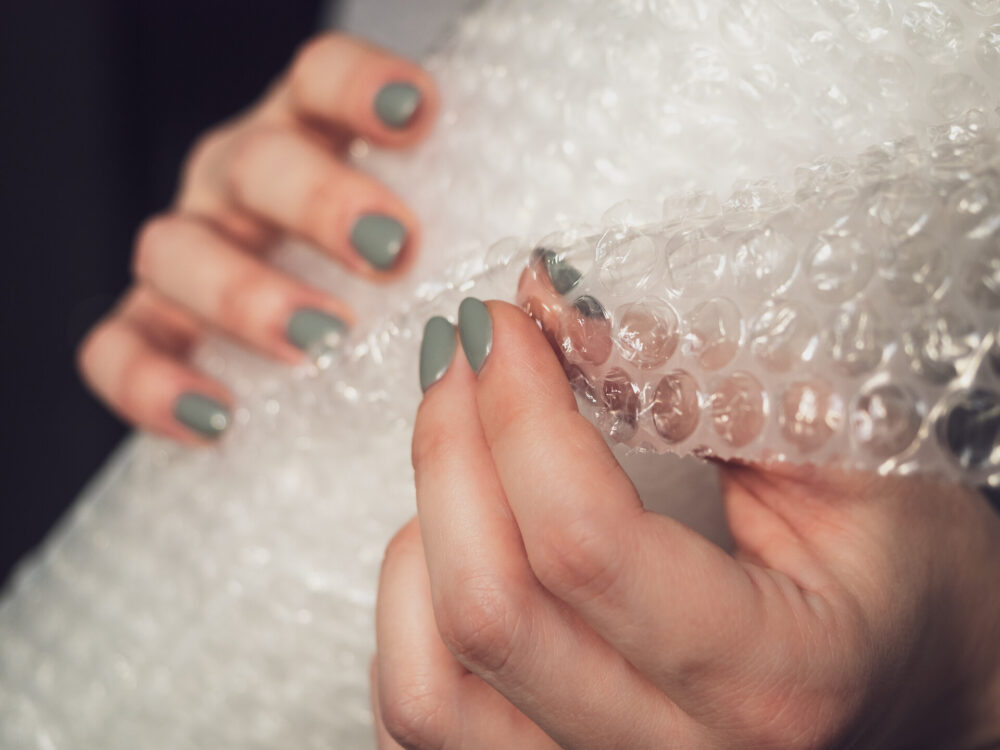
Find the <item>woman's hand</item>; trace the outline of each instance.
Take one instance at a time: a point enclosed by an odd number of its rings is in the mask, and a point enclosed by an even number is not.
[[[733,557],[672,519],[644,511],[633,487],[596,430],[579,414],[560,365],[534,322],[509,304],[464,302],[459,316],[462,344],[479,375],[455,349],[453,330],[442,318],[427,326],[421,373],[426,389],[413,440],[419,520],[405,527],[387,549],[379,590],[373,694],[381,747],[436,748],[812,748],[983,747],[1000,740],[1000,520],[976,494],[923,479],[889,479],[804,468],[724,466],[725,504],[737,550]]]
[[[344,163],[348,145],[357,136],[389,149],[412,146],[427,135],[438,111],[438,94],[428,74],[415,65],[352,38],[330,33],[310,41],[261,101],[244,114],[206,133],[193,147],[184,166],[181,187],[171,211],[148,221],[138,234],[134,256],[135,285],[112,312],[92,330],[80,348],[79,361],[83,375],[95,392],[126,420],[185,442],[216,438],[228,424],[231,397],[222,386],[190,368],[185,355],[207,328],[225,332],[273,358],[292,363],[317,342],[337,340],[353,321],[347,305],[267,264],[266,252],[280,234],[302,237],[358,275],[376,282],[391,279],[408,269],[420,240],[417,219],[384,185]]]

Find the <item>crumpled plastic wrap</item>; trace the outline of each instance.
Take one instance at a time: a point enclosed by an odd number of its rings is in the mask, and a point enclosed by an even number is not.
[[[580,338],[564,353],[609,403],[598,420],[612,438],[664,447],[651,409],[641,408],[635,434],[628,437],[629,387],[605,386],[613,363],[635,381],[686,366],[707,395],[731,373],[748,373],[768,396],[761,436],[737,446],[748,390],[708,403],[683,448],[762,456],[765,449],[788,452],[779,421],[787,386],[822,375],[832,390],[813,393],[817,408],[831,393],[843,401],[844,421],[824,445],[794,459],[815,460],[842,448],[857,457],[853,417],[863,388],[887,385],[912,391],[920,421],[913,447],[864,465],[911,468],[923,450],[954,476],[964,462],[992,465],[996,446],[978,438],[968,453],[943,448],[967,435],[966,418],[992,430],[985,394],[996,393],[993,342],[997,262],[986,252],[980,286],[969,286],[960,252],[976,215],[992,243],[997,190],[990,171],[1000,68],[1000,4],[994,0],[565,0],[502,0],[485,4],[458,24],[453,38],[428,64],[446,96],[440,125],[428,143],[410,154],[380,154],[359,143],[351,151],[356,161],[395,188],[424,219],[424,248],[412,279],[377,290],[351,279],[304,246],[283,247],[277,262],[349,300],[362,321],[341,350],[317,353],[318,364],[290,371],[217,340],[199,352],[200,365],[232,386],[241,403],[232,429],[217,449],[193,452],[144,435],[125,444],[0,601],[0,746],[7,748],[185,748],[362,747],[371,745],[366,681],[377,570],[385,541],[414,512],[408,438],[417,401],[416,357],[422,325],[431,314],[453,315],[463,295],[513,298],[523,269],[548,258],[580,262],[579,295],[587,293],[609,313],[614,351],[603,363],[577,363]],[[851,252],[851,242],[874,240],[862,226],[828,238],[830,250],[812,251],[842,210],[864,206],[877,185],[890,224],[942,202],[941,214],[910,230],[916,250],[889,256]],[[645,260],[616,238],[653,242],[658,264],[688,260],[692,282],[708,267],[697,248],[665,250],[682,226],[695,235],[723,228],[705,250],[726,248],[719,286],[705,291],[638,288]],[[670,486],[674,513],[710,526],[711,472],[659,455],[628,457],[630,476],[646,480],[645,501]],[[762,328],[763,349],[752,334],[768,300],[786,293],[810,312],[821,329],[810,358],[774,374],[760,355],[786,356],[784,317]],[[647,367],[644,316],[622,309],[657,296],[678,315],[678,341],[671,359]],[[842,360],[866,363],[875,328],[853,336],[860,301],[875,305],[891,340],[868,373],[817,369],[839,357],[824,337],[840,330]],[[767,288],[781,269],[782,243],[738,249],[727,244],[772,223],[795,243],[788,287]],[[735,355],[718,369],[704,368],[728,346],[697,349],[720,329],[728,341],[725,304],[694,311],[717,296],[734,302],[743,325]],[[922,231],[941,231],[947,279],[932,294],[920,269]],[[912,344],[916,359],[905,356],[909,316],[937,310],[941,316],[916,331],[941,334]],[[600,239],[615,241],[621,284],[605,289]],[[875,419],[900,407],[882,395],[868,407],[872,435],[880,435]],[[760,280],[753,303],[736,293],[738,268]],[[592,268],[568,251],[578,239],[595,247]],[[825,416],[795,439],[809,444],[829,423]],[[873,262],[863,290],[850,259]],[[838,298],[845,285],[857,285],[857,301]],[[718,409],[742,416],[719,427]],[[963,375],[939,376],[942,359]],[[802,210],[802,223],[782,224]],[[970,353],[952,357],[955,342]]]

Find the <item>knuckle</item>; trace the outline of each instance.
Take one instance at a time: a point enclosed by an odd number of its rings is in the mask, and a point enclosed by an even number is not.
[[[584,517],[580,517],[567,524],[545,530],[533,548],[529,548],[529,559],[536,576],[545,588],[560,596],[570,596],[591,599],[602,597],[615,583],[620,565],[620,551],[614,543],[613,536],[599,520]]]
[[[266,273],[256,268],[251,268],[241,273],[237,273],[228,278],[222,283],[214,312],[216,321],[223,329],[247,337],[251,337],[261,329],[260,318],[263,306],[259,303],[265,299],[270,289],[269,279]]]
[[[116,384],[116,391],[112,398],[123,412],[137,417],[146,413],[150,405],[149,400],[151,391],[150,386],[151,378],[154,374],[155,364],[146,357],[134,357],[124,365]]]
[[[255,125],[244,130],[233,141],[229,155],[228,167],[222,179],[228,191],[238,199],[245,199],[249,189],[254,183],[254,175],[267,173],[268,162],[272,161],[271,156],[287,137],[286,131],[282,127],[271,125]]]
[[[442,461],[451,451],[451,442],[446,425],[442,425],[434,417],[426,399],[419,408],[411,448],[411,460],[415,473],[424,473],[436,466],[441,465]]]
[[[330,55],[337,54],[339,48],[343,46],[344,40],[343,35],[334,32],[314,36],[300,45],[294,56],[290,71],[289,79],[293,87],[306,84],[312,76],[322,75]]]
[[[211,170],[212,165],[216,164],[224,151],[230,138],[230,130],[228,126],[219,126],[208,130],[198,136],[192,144],[184,160],[181,172],[181,184],[187,185],[196,180],[202,175]]]
[[[473,671],[496,673],[502,672],[513,656],[521,612],[503,582],[492,577],[480,576],[467,582],[458,592],[440,604],[438,614],[438,625],[443,642],[458,660]]]
[[[390,540],[387,545],[384,553],[382,567],[383,575],[387,567],[399,560],[406,559],[419,553],[422,549],[419,534],[419,527],[415,518],[401,528]]]
[[[169,244],[171,234],[177,231],[180,220],[170,214],[161,214],[148,219],[140,228],[136,236],[133,258],[133,273],[140,279],[148,276],[157,260]]]
[[[112,334],[110,322],[107,318],[96,323],[85,335],[79,343],[76,350],[75,360],[77,369],[88,382],[95,368],[95,363],[100,357]]]
[[[404,747],[422,750],[437,750],[444,747],[448,729],[448,719],[445,701],[423,681],[411,682],[390,680],[382,689],[382,702],[381,709],[383,722],[388,733]]]

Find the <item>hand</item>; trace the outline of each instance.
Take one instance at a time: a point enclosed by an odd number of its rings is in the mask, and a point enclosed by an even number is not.
[[[197,442],[217,437],[228,424],[231,395],[219,384],[190,368],[186,354],[207,329],[219,330],[278,360],[294,363],[315,343],[340,337],[353,318],[347,305],[267,264],[266,252],[283,233],[303,238],[358,275],[376,282],[395,278],[410,266],[420,239],[417,220],[400,199],[374,179],[350,167],[344,160],[349,143],[358,136],[382,147],[404,148],[425,138],[438,111],[438,94],[428,74],[413,64],[348,37],[328,33],[309,42],[264,98],[246,113],[206,133],[193,147],[183,168],[181,187],[171,211],[149,220],[139,233],[134,254],[135,284],[113,311],[91,331],[80,348],[79,367],[92,389],[126,420],[182,441]]]
[[[644,512],[636,492],[597,432],[579,413],[559,363],[535,323],[511,305],[491,302],[492,346],[477,375],[461,355],[449,357],[446,326],[437,324],[422,371],[428,388],[418,414],[413,445],[419,520],[402,529],[387,550],[379,588],[374,701],[381,747],[436,748],[870,748],[874,749],[983,747],[1000,739],[1000,521],[977,494],[922,478],[883,478],[802,467],[723,466],[725,505],[736,547],[733,557],[670,518]],[[476,303],[463,303],[459,324],[475,364],[484,351],[485,324],[475,324]]]

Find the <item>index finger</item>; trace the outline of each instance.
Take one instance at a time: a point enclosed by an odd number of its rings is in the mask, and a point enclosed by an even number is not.
[[[492,344],[479,372],[476,396],[482,427],[503,490],[522,536],[532,570],[545,587],[579,613],[585,621],[684,708],[684,699],[707,684],[690,676],[729,669],[741,639],[760,637],[759,591],[743,567],[716,545],[674,520],[644,511],[635,489],[597,430],[580,414],[563,370],[537,325],[520,310],[506,303],[491,302]],[[477,338],[470,333],[462,338],[475,348]],[[459,330],[471,328],[460,317]]]

